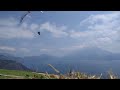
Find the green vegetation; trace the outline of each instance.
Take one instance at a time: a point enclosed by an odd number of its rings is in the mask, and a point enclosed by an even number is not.
[[[44,73],[39,73],[27,71],[12,70],[10,70],[0,69],[0,79],[101,79],[102,74],[98,76],[94,75],[88,75],[83,73],[77,72],[72,73],[68,73],[64,75],[60,74],[59,75]],[[109,73],[109,75],[108,79],[116,79],[119,77],[117,77],[111,73]]]
[[[0,69],[0,78],[4,78],[2,79],[7,78],[11,78],[15,79],[13,78],[18,79],[26,79],[39,78],[45,78],[43,74],[36,73],[28,71],[12,70],[10,70]]]
[[[71,69],[69,73],[62,75],[64,74],[61,74],[59,70],[58,70],[50,64],[47,65],[49,66],[58,74],[54,75],[56,74],[48,74],[47,72],[45,73],[40,73],[28,71],[16,70],[12,70],[0,69],[0,79],[101,79],[102,75],[102,74],[98,76],[96,75],[89,75],[84,73],[76,72],[72,72]],[[108,79],[117,79],[118,77],[111,72],[113,71],[109,71],[108,74]]]

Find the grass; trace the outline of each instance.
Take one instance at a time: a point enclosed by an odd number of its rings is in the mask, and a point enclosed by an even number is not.
[[[61,74],[58,75],[45,73],[37,73],[33,72],[35,73],[31,72],[23,71],[12,70],[8,70],[0,69],[0,79],[101,79],[101,74],[100,76],[92,75],[88,75],[83,73],[77,72],[71,73],[73,74],[68,73],[63,75]],[[110,73],[110,79],[117,79],[114,75],[113,77]]]
[[[98,76],[99,75],[89,75],[84,73],[78,72],[71,72],[71,71],[66,74],[62,75],[64,74],[61,74],[59,70],[58,70],[50,64],[47,65],[52,68],[57,74],[48,74],[47,72],[45,73],[40,73],[28,71],[13,70],[10,70],[0,69],[0,79],[102,79],[101,76],[102,78],[102,74]],[[106,79],[118,79],[118,77],[112,73],[111,69],[108,73],[108,78]]]
[[[28,71],[24,71],[14,70],[10,70],[0,69],[0,79],[5,78],[11,78],[15,79],[13,78],[18,79],[26,79],[39,78],[45,78],[43,74],[35,73]]]

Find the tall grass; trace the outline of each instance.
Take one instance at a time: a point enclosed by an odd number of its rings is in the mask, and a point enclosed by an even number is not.
[[[67,73],[65,74],[63,74],[53,66],[50,64],[47,65],[52,68],[56,73],[57,74],[50,74],[46,72],[47,73],[42,73],[34,72],[26,71],[12,70],[8,70],[0,69],[0,79],[105,79],[101,76],[103,76],[102,74],[98,75],[91,75],[79,72],[75,72],[71,70]],[[112,70],[109,70],[108,73],[108,75],[106,79],[119,79],[118,76],[113,73]]]

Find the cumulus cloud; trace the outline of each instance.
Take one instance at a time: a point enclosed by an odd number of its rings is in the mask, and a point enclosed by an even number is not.
[[[107,24],[114,21],[115,19],[116,21],[119,17],[120,19],[119,15],[120,17],[120,12],[112,12],[114,13],[103,14],[91,15],[87,18],[85,19],[81,22],[80,23],[81,27],[83,25],[90,24],[88,25],[100,24],[104,24],[102,23]]]
[[[15,26],[19,23],[18,22],[15,18],[10,17],[8,18],[0,18],[0,26]]]
[[[4,39],[8,39],[19,38],[29,38],[27,39],[32,38],[34,37],[34,35],[31,31],[20,28],[16,27],[0,27],[0,38]]]
[[[72,51],[80,49],[87,47],[89,46],[86,45],[76,45],[72,46],[63,48],[59,48],[59,50],[69,52],[67,51]]]
[[[50,50],[51,49],[42,48],[44,49],[40,49],[40,51],[45,52],[49,52]]]
[[[31,19],[32,17],[29,15],[26,16],[26,17]]]
[[[5,39],[21,38],[25,38],[29,39],[34,37],[36,33],[34,33],[36,30],[47,31],[51,33],[53,37],[59,38],[62,37],[68,36],[68,33],[64,31],[68,28],[65,26],[58,26],[55,24],[49,22],[43,23],[39,25],[35,23],[29,24],[27,22],[23,22],[20,26],[18,23],[20,22],[14,18],[9,18],[5,19],[7,18],[3,18],[1,19],[0,20],[0,38]]]
[[[81,45],[76,45],[68,46],[67,48],[67,46],[56,48],[46,48],[48,47],[40,49],[40,52],[46,54],[52,55],[63,56],[72,52],[78,50],[88,47],[90,46],[88,46],[83,44]]]
[[[25,53],[29,53],[31,51],[29,49],[25,48],[19,48],[19,51]]]
[[[52,53],[63,52],[69,52],[75,50],[82,49],[80,48],[85,48],[89,46],[96,46],[101,48],[106,49],[113,52],[117,52],[120,51],[119,47],[120,43],[120,12],[109,12],[111,13],[103,14],[99,14],[91,15],[80,22],[80,31],[73,29],[75,28],[67,30],[68,29],[67,27],[63,25],[60,26],[55,23],[47,22],[40,24],[34,24],[36,23],[29,24],[25,22],[20,26],[18,28],[17,23],[18,21],[13,18],[1,19],[0,20],[0,38],[5,39],[22,38],[28,38],[26,39],[34,38],[34,34],[36,33],[33,33],[34,31],[39,30],[42,32],[46,31],[54,37],[57,38],[67,37],[67,39],[71,39],[75,38],[73,39],[80,44],[76,45],[73,45],[73,44],[67,47],[66,45],[62,48],[56,48],[58,49],[52,48],[44,48],[39,51],[46,53],[49,53],[54,52]],[[29,50],[25,48],[21,48],[21,51],[25,52],[29,52]],[[2,49],[5,49],[5,47],[3,48],[2,46]],[[84,29],[86,30],[81,30]],[[118,48],[115,48],[116,47]]]
[[[114,51],[112,48],[113,47],[117,46],[115,45],[119,43],[119,41],[118,41],[120,37],[120,12],[111,12],[113,13],[103,14],[92,15],[82,21],[81,21],[80,25],[80,29],[82,29],[82,27],[86,27],[86,28],[85,32],[84,30],[80,31],[76,31],[74,30],[70,31],[70,37],[72,38],[81,39],[85,42],[84,43],[91,45],[97,46],[102,48],[104,49],[108,48],[107,46],[111,47],[109,48],[111,49],[106,49],[111,51],[115,52]]]
[[[53,50],[47,49],[42,50],[45,52],[51,52],[56,50],[57,51],[62,51],[69,52],[75,50],[82,49],[80,48],[85,48],[91,46],[98,47],[112,52],[116,52],[120,51],[120,49],[115,49],[116,45],[118,47],[120,44],[120,38],[119,40],[120,36],[120,12],[112,12],[105,14],[101,14],[91,15],[82,21],[80,22],[80,31],[72,29],[68,31],[69,30],[66,30],[67,28],[60,29],[62,28],[55,25],[56,24],[52,24],[48,22],[47,22],[41,25],[41,29],[44,30],[51,32],[53,35],[54,37],[55,35],[62,36],[68,36],[75,39],[77,42],[78,40],[79,45],[75,46],[73,44],[73,46],[71,45],[70,47],[66,47],[66,46],[62,48],[56,49],[51,49]],[[82,29],[84,29],[81,27],[85,27],[85,30],[81,30]]]
[[[72,30],[69,32],[69,36],[73,38],[75,38],[86,37],[87,35],[87,33],[85,32],[83,32]]]
[[[40,28],[43,32],[45,30],[51,33],[52,33],[53,37],[59,38],[60,37],[68,36],[68,33],[63,30],[66,30],[68,28],[64,26],[58,26],[55,24],[49,23],[51,22],[47,22],[42,24],[41,24]]]
[[[39,25],[37,24],[31,24],[30,28],[31,30],[35,30],[39,28]]]
[[[31,30],[30,32],[29,25],[26,23],[24,23],[20,26],[18,26],[18,21],[13,18],[7,18],[9,19],[2,18],[4,19],[0,19],[0,38],[5,39],[21,38],[25,38],[29,39],[34,37],[34,34]]]

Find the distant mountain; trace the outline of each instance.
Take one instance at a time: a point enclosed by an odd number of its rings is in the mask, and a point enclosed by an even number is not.
[[[38,63],[36,64],[41,63],[47,63],[62,62],[70,61],[72,62],[82,60],[120,60],[120,54],[117,54],[109,52],[105,50],[103,50],[99,48],[95,47],[90,47],[92,48],[84,48],[80,50],[73,52],[70,54],[60,58],[61,57],[50,56],[45,54],[38,56],[32,56],[24,57],[24,60],[25,62]]]
[[[43,54],[39,56],[30,56],[24,57],[24,62],[27,63],[31,63],[36,64],[34,63],[39,64],[43,64],[55,62],[61,59],[57,57],[44,54]]]
[[[5,60],[12,60],[17,61],[21,61],[23,59],[20,57],[16,57],[13,55],[6,53],[0,53],[0,59]]]
[[[23,58],[19,57],[16,57],[8,53],[0,53],[0,69],[7,69],[20,70],[31,70],[22,64],[23,62]]]
[[[116,54],[109,52],[105,50],[100,49],[100,48],[95,47],[93,48],[84,48],[78,51],[72,52],[73,53],[63,57],[64,60],[114,60],[119,59],[120,61],[120,54]]]
[[[41,60],[45,60],[45,61],[56,58],[58,57],[47,55],[48,54],[43,54],[39,56],[32,56],[24,57],[24,59],[31,60],[36,60],[34,61]]]
[[[75,51],[68,55],[61,57],[57,57],[44,54],[43,54],[39,56],[27,56],[22,58],[13,56],[8,54],[3,54],[5,55],[1,54],[3,55],[0,54],[0,59],[7,60],[11,60],[19,62],[21,61],[23,62],[22,64],[29,68],[33,69],[34,66],[34,69],[39,68],[40,71],[51,71],[49,72],[54,71],[48,67],[48,64],[52,64],[54,66],[58,69],[62,71],[65,69],[67,69],[66,66],[70,66],[69,65],[73,67],[75,66],[83,69],[87,71],[89,69],[90,72],[90,67],[93,67],[93,65],[96,67],[99,65],[97,64],[93,64],[95,63],[101,62],[103,65],[103,62],[115,60],[120,60],[120,54],[118,53],[112,53],[108,51],[95,47],[90,47],[92,48],[84,48],[80,50]],[[99,71],[95,69],[95,68],[92,68],[91,72],[94,69],[97,71]],[[99,67],[101,67],[101,63],[100,65]],[[103,68],[105,69],[104,66]],[[99,70],[100,72],[100,70],[98,67]]]
[[[37,63],[35,64],[44,63],[42,64],[47,63],[61,62],[61,61],[65,62],[67,60],[71,61],[86,60],[120,60],[120,54],[118,53],[112,53],[102,49],[95,47],[87,47],[89,48],[85,48],[75,51],[68,55],[62,57],[58,57],[52,56],[45,54],[43,54],[39,56],[27,56],[22,58],[20,57],[16,57],[12,55],[5,53],[0,53],[0,59],[7,60],[11,60],[23,62],[34,63],[32,64]]]
[[[12,60],[4,60],[0,59],[0,69],[4,69],[13,70],[23,70],[30,71],[30,69],[29,69],[25,66],[20,63],[17,62]]]

